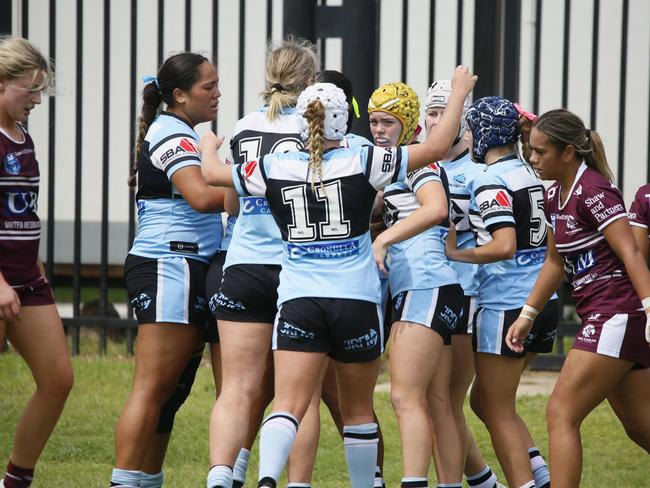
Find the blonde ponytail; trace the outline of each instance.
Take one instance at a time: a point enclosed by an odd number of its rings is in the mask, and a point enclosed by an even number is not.
[[[324,138],[323,133],[325,114],[325,109],[320,100],[317,99],[310,102],[307,109],[304,114],[304,118],[308,120],[309,126],[309,135],[308,142],[310,153],[309,166],[312,191],[314,191],[314,180],[316,174],[321,184],[321,189],[324,189],[323,184],[322,159],[324,151]]]

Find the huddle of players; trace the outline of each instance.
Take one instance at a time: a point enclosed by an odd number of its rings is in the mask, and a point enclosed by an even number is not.
[[[220,95],[215,65],[196,53],[172,55],[145,86],[131,183],[138,182],[139,233],[125,264],[126,285],[140,323],[134,383],[116,430],[116,463],[111,486],[162,486],[162,465],[175,413],[188,393],[206,339],[210,344],[218,399],[211,418],[209,487],[243,484],[248,454],[266,406],[274,396],[273,409],[261,428],[259,486],[275,486],[289,456],[289,485],[308,487],[318,439],[318,403],[323,396],[342,434],[352,487],[380,486],[383,450],[372,398],[385,336],[390,342],[391,396],[400,428],[405,487],[425,486],[432,450],[440,486],[459,486],[464,470],[470,486],[496,486],[496,478],[483,461],[462,417],[462,401],[476,369],[470,404],[488,428],[499,461],[510,486],[548,486],[550,472],[515,409],[515,391],[522,371],[535,353],[549,350],[558,318],[554,293],[566,277],[571,283],[583,324],[548,404],[549,451],[554,486],[578,486],[582,467],[580,423],[606,397],[633,441],[650,451],[650,429],[644,409],[650,397],[650,329],[646,315],[650,307],[650,274],[647,268],[648,187],[640,188],[628,218],[620,193],[613,184],[599,135],[567,110],[552,110],[538,118],[502,97],[485,97],[469,105],[468,97],[477,79],[464,67],[457,68],[451,81],[434,82],[425,100],[427,138],[415,144],[420,114],[418,97],[403,83],[386,84],[373,93],[368,107],[375,146],[348,133],[356,106],[349,82],[340,73],[322,72],[314,85],[318,60],[311,45],[290,41],[269,53],[263,109],[239,121],[232,139],[234,165],[222,164],[217,151],[223,140],[208,132],[201,140],[192,127],[215,118]],[[36,204],[18,208],[14,188],[38,190],[38,168],[32,143],[23,125],[51,78],[47,61],[28,41],[11,39],[0,42],[0,143],[4,163],[1,177],[13,219],[29,236],[5,232],[0,295],[4,331],[29,364],[39,385],[19,424],[7,472],[0,486],[23,488],[31,484],[35,464],[71,388],[71,364],[49,286],[38,270]],[[49,356],[30,354],[33,341],[23,333],[50,338]],[[232,242],[226,254],[219,212],[229,212],[227,232]],[[204,328],[208,307],[218,318],[219,343],[214,322]],[[386,299],[390,328],[384,329],[381,301]],[[545,192],[537,176],[557,182]],[[19,239],[32,243],[14,250]],[[381,213],[386,228],[375,222]]]
[[[566,119],[580,119],[565,111],[551,111],[540,119],[501,97],[485,97],[470,105],[468,95],[476,79],[460,68],[452,81],[434,82],[425,99],[427,140],[416,144],[421,105],[412,89],[403,83],[384,84],[371,95],[368,110],[375,145],[348,133],[355,108],[349,82],[339,74],[322,73],[324,83],[313,85],[318,61],[310,45],[288,42],[269,53],[263,108],[238,121],[231,140],[232,166],[222,165],[216,151],[223,140],[210,134],[200,140],[190,124],[211,120],[209,113],[194,115],[192,103],[194,85],[203,86],[215,112],[219,95],[214,67],[204,59],[196,59],[198,77],[186,88],[188,99],[165,100],[170,58],[145,90],[158,92],[170,111],[181,102],[185,113],[162,112],[149,127],[138,162],[140,231],[125,267],[126,282],[141,324],[171,323],[201,323],[188,318],[209,306],[219,324],[218,344],[211,323],[213,368],[221,373],[221,389],[211,417],[208,487],[242,485],[250,450],[266,406],[274,396],[273,411],[261,425],[259,486],[275,486],[295,442],[307,448],[292,456],[288,470],[289,486],[309,486],[317,442],[319,398],[325,397],[343,437],[352,487],[382,484],[380,434],[371,406],[378,361],[386,339],[390,340],[391,395],[400,427],[405,487],[424,487],[433,451],[440,486],[460,486],[464,470],[470,486],[493,487],[498,482],[482,459],[463,419],[462,402],[476,369],[471,405],[486,426],[510,486],[549,486],[549,471],[514,405],[520,374],[536,353],[551,351],[559,314],[554,286],[544,300],[526,301],[546,256],[564,252],[570,276],[576,291],[591,296],[606,279],[626,277],[619,259],[602,272],[602,261],[583,251],[590,244],[609,245],[601,230],[625,214],[618,191],[605,180],[607,172],[589,159],[597,144],[597,133],[582,128],[580,145],[558,139],[574,149],[572,162],[585,160],[572,177],[594,179],[576,196],[602,190],[583,201],[605,220],[580,224],[583,210],[557,216],[549,206],[557,190],[546,193],[531,164],[544,179],[549,151],[531,144],[531,129],[548,145]],[[612,345],[611,318],[589,307],[586,327],[578,336],[575,348],[632,361],[636,371],[649,364],[647,345],[631,341],[643,327],[617,324],[619,345]],[[223,194],[206,192],[204,202],[226,208],[233,226],[227,253],[220,252],[207,270],[219,218],[209,213],[195,220],[196,209],[182,188],[187,184],[173,174],[189,166],[205,185],[233,186]],[[127,453],[120,462],[120,425],[112,486],[160,486],[162,457],[154,469],[143,469],[143,460]],[[179,390],[163,408],[166,433],[185,392]],[[547,228],[559,233],[566,222],[569,242],[547,247]],[[639,323],[644,317],[635,293],[627,281],[628,297]],[[367,221],[380,210],[386,229],[374,224],[373,246]],[[379,292],[377,267],[390,288],[390,301]],[[186,341],[185,358],[200,339],[195,333]],[[201,299],[200,288],[207,275],[208,299]],[[275,387],[269,358],[270,345],[274,349]],[[382,316],[384,307],[392,327],[384,331]],[[182,216],[177,227],[170,225],[170,214]],[[184,309],[168,297],[177,292]],[[136,422],[123,413],[119,424]],[[555,212],[565,211],[567,195]],[[383,190],[383,201],[374,197]]]

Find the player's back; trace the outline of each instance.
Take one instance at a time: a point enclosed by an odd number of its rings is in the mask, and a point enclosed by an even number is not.
[[[264,197],[254,196],[240,197],[240,212],[233,230],[231,244],[226,260],[225,267],[237,264],[282,264],[282,251],[280,233],[272,217],[268,203]],[[254,160],[268,154],[299,150],[303,146],[294,109],[292,108],[282,110],[278,117],[272,121],[268,119],[266,107],[248,114],[236,123],[231,141],[231,151],[234,164],[239,164]]]

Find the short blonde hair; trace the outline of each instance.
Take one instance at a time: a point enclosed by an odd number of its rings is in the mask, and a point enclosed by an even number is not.
[[[264,101],[268,107],[267,118],[274,121],[284,108],[292,107],[296,105],[299,94],[309,85],[313,83],[319,67],[319,61],[315,44],[303,39],[289,37],[274,49],[270,44],[266,66],[266,88],[261,94]]]
[[[25,73],[30,71],[43,72],[45,76],[42,84],[34,88],[36,92],[47,88],[52,85],[53,79],[53,72],[51,64],[33,44],[24,38],[0,37],[0,79],[7,80],[12,80],[25,75]]]

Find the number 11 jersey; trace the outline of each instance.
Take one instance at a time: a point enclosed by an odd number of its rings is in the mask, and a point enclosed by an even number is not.
[[[241,196],[264,196],[268,200],[272,214],[280,230],[284,251],[278,291],[279,303],[301,297],[347,298],[380,303],[381,299],[378,271],[372,256],[369,224],[372,207],[376,192],[388,184],[405,180],[408,163],[408,150],[404,148],[356,147],[325,150],[322,162],[322,184],[317,175],[311,176],[309,169],[309,153],[304,151],[270,154],[248,163],[233,166],[233,178],[236,189]]]

